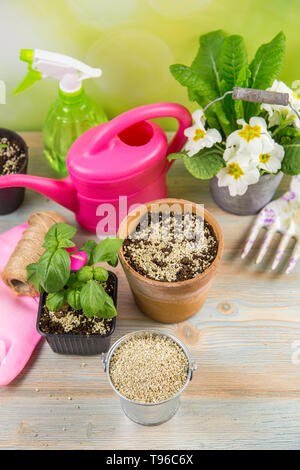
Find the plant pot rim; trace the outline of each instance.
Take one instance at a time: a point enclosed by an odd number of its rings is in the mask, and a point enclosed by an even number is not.
[[[223,253],[224,247],[224,239],[221,227],[220,225],[214,217],[208,210],[204,208],[204,218],[212,227],[215,233],[218,243],[218,250],[215,258],[210,266],[203,272],[193,277],[193,278],[182,281],[157,281],[143,276],[132,268],[125,258],[123,250],[123,244],[119,252],[119,258],[122,264],[125,265],[129,272],[138,279],[145,281],[150,285],[162,287],[175,288],[191,285],[193,283],[205,278],[209,273],[214,271],[219,263]],[[147,206],[147,211],[141,212],[137,219],[139,219],[147,212],[149,212],[148,208],[153,204],[161,203],[170,204],[192,204],[193,208],[198,205],[195,202],[187,200],[175,198],[166,198],[152,201],[141,205]],[[120,229],[122,229],[129,217],[133,216],[139,208],[136,208],[126,216],[120,225],[117,236],[120,236]]]
[[[259,178],[257,182],[253,184],[249,184],[247,190],[252,187],[253,187],[258,184],[262,178],[264,179],[268,177],[268,178],[275,177],[279,175],[285,176],[284,175],[286,174],[281,170],[280,170],[275,173],[270,173],[266,172],[259,176]],[[215,180],[218,181],[218,178],[216,174],[215,176],[214,176],[207,181]],[[228,186],[219,186],[218,184],[218,187],[223,188],[227,188],[228,190]],[[231,197],[235,197],[237,196],[233,196]]]
[[[28,147],[25,141],[21,136],[20,134],[12,130],[5,128],[0,128],[0,134],[0,138],[4,136],[1,135],[4,131],[4,133],[12,134],[11,135],[16,137],[17,141],[18,139],[21,145],[22,144],[24,150],[25,156],[25,158],[22,166],[19,171],[13,174],[22,174],[26,169],[28,162]],[[0,176],[4,176],[2,175],[0,175]]]
[[[116,316],[112,318],[111,328],[109,332],[104,335],[96,334],[92,334],[88,335],[86,334],[54,333],[46,333],[41,330],[39,325],[41,316],[42,308],[45,303],[45,298],[48,293],[44,292],[40,294],[40,298],[39,305],[36,327],[39,334],[45,337],[52,337],[54,336],[58,338],[68,337],[83,338],[91,338],[89,337],[98,338],[104,338],[108,337],[114,333],[116,321]],[[117,298],[118,282],[118,278],[116,274],[110,271],[107,272],[114,278],[114,294],[113,298],[115,306],[117,307]],[[76,271],[72,270],[71,273]]]

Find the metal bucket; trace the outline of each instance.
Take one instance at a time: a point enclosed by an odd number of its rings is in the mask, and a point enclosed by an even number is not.
[[[158,425],[170,419],[176,412],[179,406],[180,395],[186,387],[192,378],[193,372],[197,367],[195,361],[192,360],[190,353],[186,346],[177,338],[171,335],[161,331],[149,330],[141,330],[126,335],[121,338],[115,343],[111,347],[107,354],[102,353],[102,359],[104,370],[107,374],[108,381],[115,392],[120,396],[121,406],[126,416],[136,423],[149,426],[152,425]],[[109,372],[110,368],[110,361],[115,351],[120,345],[129,340],[133,336],[149,334],[149,333],[161,335],[170,338],[182,348],[188,360],[189,368],[186,382],[182,388],[173,396],[168,399],[158,403],[146,403],[133,401],[127,398],[118,392],[112,383]]]
[[[227,212],[239,215],[250,215],[258,213],[263,207],[271,201],[280,183],[283,176],[282,171],[277,174],[266,174],[262,175],[257,183],[249,186],[245,194],[241,196],[236,196],[232,197],[229,192],[228,187],[218,187],[218,177],[212,178],[210,184],[211,192],[214,200],[219,207]]]

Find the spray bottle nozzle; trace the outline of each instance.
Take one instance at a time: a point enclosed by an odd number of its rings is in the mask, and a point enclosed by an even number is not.
[[[41,80],[43,78],[42,73],[37,70],[33,69],[32,64],[33,64],[34,50],[30,49],[21,49],[20,56],[20,60],[21,60],[28,63],[28,72],[19,85],[14,89],[13,94],[15,95],[20,93],[24,91],[30,87],[37,81]]]
[[[20,93],[30,87],[37,81],[49,77],[55,78],[59,80],[60,88],[65,94],[72,94],[82,88],[81,81],[88,78],[95,78],[101,76],[101,70],[97,68],[93,68],[79,61],[67,56],[57,53],[36,49],[21,49],[20,56],[21,60],[28,63],[28,72],[27,74],[19,86],[14,90],[14,94]]]
[[[21,49],[19,58],[23,61],[32,64],[33,60],[34,51],[31,49]]]

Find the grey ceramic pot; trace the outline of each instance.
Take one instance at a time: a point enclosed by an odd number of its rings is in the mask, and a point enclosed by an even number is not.
[[[212,196],[219,207],[228,212],[239,215],[248,215],[255,214],[261,210],[272,199],[283,176],[282,171],[276,175],[268,174],[262,175],[257,183],[249,186],[245,194],[241,196],[232,197],[229,193],[228,187],[218,187],[218,177],[212,178],[210,184]]]

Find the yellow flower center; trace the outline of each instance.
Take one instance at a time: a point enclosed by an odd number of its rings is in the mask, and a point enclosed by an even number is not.
[[[194,141],[197,141],[203,138],[206,134],[207,133],[203,130],[198,128],[195,131],[195,136],[193,138]]]
[[[234,177],[235,180],[238,180],[241,176],[245,174],[241,168],[238,163],[230,163],[228,166],[228,173],[229,175]]]
[[[295,213],[294,218],[294,222],[298,225],[300,225],[300,210],[299,210]]]
[[[264,153],[266,154],[260,154],[259,159],[260,162],[264,164],[268,162],[271,157],[270,154]]]
[[[261,127],[257,125],[253,126],[253,127],[247,124],[246,124],[242,130],[238,131],[238,135],[243,138],[248,142],[257,137],[258,138],[260,137],[261,129]]]
[[[300,98],[295,92],[292,92],[292,97],[295,99],[299,100]]]

